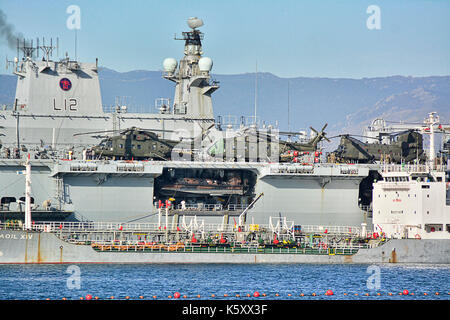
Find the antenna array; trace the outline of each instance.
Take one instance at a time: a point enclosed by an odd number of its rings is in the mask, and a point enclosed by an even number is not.
[[[25,38],[21,40],[17,38],[17,57],[19,57],[19,51],[22,51],[24,57],[38,58],[40,50],[44,51],[43,52],[43,58],[48,61],[52,56],[55,49],[57,50],[57,55],[59,55],[59,38],[56,38],[56,45],[53,45],[53,38],[50,38],[50,42],[47,46],[44,36],[42,39],[42,45],[40,45],[40,39],[36,37],[36,41],[34,44],[33,40],[26,40]]]

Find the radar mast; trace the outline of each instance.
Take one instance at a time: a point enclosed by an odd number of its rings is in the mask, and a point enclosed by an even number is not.
[[[172,108],[165,109],[163,113],[185,114],[193,118],[207,119],[210,122],[214,122],[214,118],[211,98],[211,94],[219,88],[218,82],[211,80],[210,72],[213,65],[212,59],[203,56],[202,42],[204,35],[197,29],[203,26],[203,21],[196,17],[186,20],[191,31],[182,32],[181,38],[175,36],[175,40],[181,40],[185,41],[184,50],[184,56],[178,63],[176,59],[172,58],[166,58],[163,63],[164,73],[163,77],[176,83],[174,99]],[[210,126],[206,123],[205,127]]]

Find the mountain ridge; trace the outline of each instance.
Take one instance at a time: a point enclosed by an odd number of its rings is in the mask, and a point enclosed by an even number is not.
[[[310,127],[320,128],[327,122],[329,135],[343,133],[358,134],[375,118],[383,117],[387,120],[413,122],[422,121],[428,112],[437,111],[443,121],[450,122],[450,76],[422,76],[418,77],[397,75],[381,77],[354,79],[350,78],[306,77],[283,78],[269,72],[231,74],[211,74],[212,78],[219,81],[221,88],[213,94],[213,101],[215,116],[234,115],[238,120],[240,116],[253,116],[255,107],[255,84],[257,80],[257,116],[268,124],[278,122],[281,130],[303,130]],[[99,75],[103,106],[112,106],[118,103],[128,104],[130,112],[137,111],[157,112],[154,106],[155,98],[173,98],[174,84],[164,79],[161,71],[136,70],[121,72],[101,66]],[[0,74],[0,104],[12,105],[14,98],[16,82],[15,76]]]

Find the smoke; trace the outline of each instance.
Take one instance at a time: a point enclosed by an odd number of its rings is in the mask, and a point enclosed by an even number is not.
[[[14,27],[13,25],[7,22],[7,17],[5,13],[0,9],[0,39],[4,39],[8,45],[9,49],[15,49],[17,44],[17,39],[23,39],[23,35],[19,32],[15,32]]]

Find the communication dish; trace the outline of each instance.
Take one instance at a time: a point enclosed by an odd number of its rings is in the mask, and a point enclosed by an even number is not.
[[[163,62],[163,68],[165,72],[173,73],[177,67],[177,61],[173,58],[166,58]]]
[[[192,17],[187,20],[187,22],[188,26],[192,29],[198,28],[202,26],[203,26],[203,21],[200,19],[196,17]]]
[[[213,64],[212,59],[208,57],[202,57],[198,62],[199,70],[203,72],[207,72],[211,71]]]

